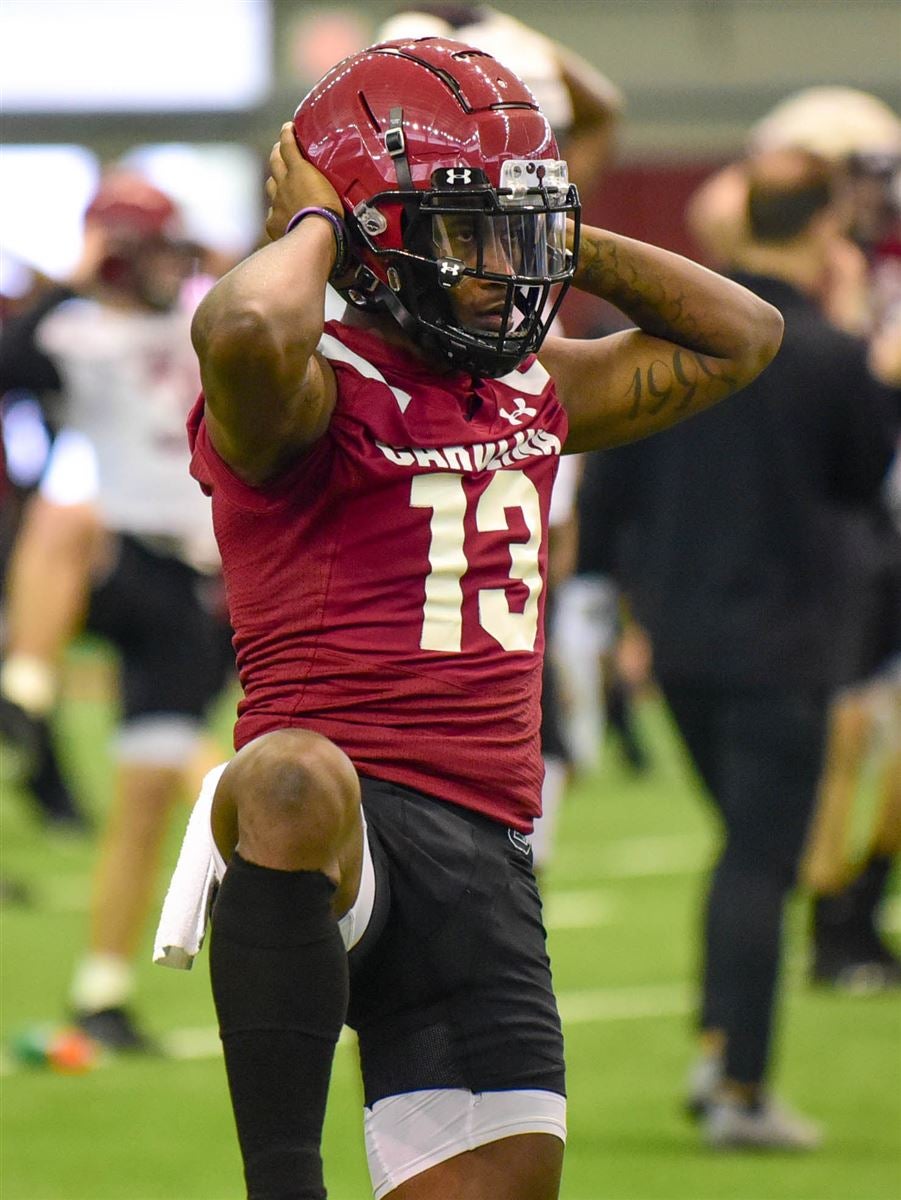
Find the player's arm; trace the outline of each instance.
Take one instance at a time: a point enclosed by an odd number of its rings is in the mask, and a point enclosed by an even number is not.
[[[538,357],[556,381],[559,396],[569,416],[568,452],[596,449],[632,441],[663,429],[707,407],[750,383],[775,356],[781,341],[783,322],[778,311],[743,287],[675,253],[591,227],[584,228],[574,285],[617,306],[638,328],[591,340],[547,338]]]
[[[271,242],[244,260],[219,280],[200,304],[192,325],[192,339],[199,358],[205,399],[205,417],[211,441],[219,454],[248,483],[259,484],[279,473],[324,434],[334,407],[336,393],[334,376],[327,362],[315,353],[323,328],[326,285],[335,264],[337,250],[333,229],[327,218],[307,216],[289,234],[284,232],[291,215],[305,207],[323,207],[342,213],[340,199],[323,176],[300,156],[290,124],[284,126],[271,156],[267,192],[271,204],[266,227]]]

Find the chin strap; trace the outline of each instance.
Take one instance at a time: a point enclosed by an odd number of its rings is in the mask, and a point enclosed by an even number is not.
[[[393,161],[399,188],[402,192],[412,192],[414,188],[412,176],[406,151],[406,142],[403,127],[403,107],[397,106],[389,110],[389,125],[384,134],[384,141],[387,152]],[[412,206],[408,204],[405,208],[408,216],[412,217],[416,213],[409,210]]]

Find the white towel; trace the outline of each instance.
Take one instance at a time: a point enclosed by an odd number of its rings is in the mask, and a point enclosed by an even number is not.
[[[189,970],[203,943],[217,880],[216,865],[210,824],[212,803],[216,787],[227,763],[223,763],[208,772],[203,781],[199,795],[190,816],[177,863],[164,901],[154,942],[153,963],[177,969]]]

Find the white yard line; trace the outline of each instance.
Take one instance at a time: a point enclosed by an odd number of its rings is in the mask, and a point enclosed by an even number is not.
[[[618,839],[589,848],[584,846],[570,851],[561,850],[558,861],[551,869],[553,873],[583,879],[602,880],[695,874],[707,866],[711,857],[710,840],[703,835],[692,833]],[[39,908],[57,912],[77,912],[88,911],[91,879],[86,875],[74,874],[41,880],[36,897]],[[568,892],[550,888],[548,906],[552,913],[556,906],[557,915],[548,919],[551,927],[578,927],[582,920],[575,912],[579,902],[562,899]],[[589,909],[598,912],[597,924],[605,924],[609,916],[606,899],[587,902]],[[569,895],[589,895],[588,891],[574,892]]]
[[[564,992],[557,997],[564,1025],[573,1024],[600,1023],[612,1021],[682,1016],[689,1012],[692,1002],[692,986],[674,983],[656,985]]]
[[[617,900],[610,892],[598,890],[560,890],[552,889],[545,898],[543,906],[544,923],[548,930],[595,928],[612,923],[619,907]]]
[[[591,847],[581,847],[573,851],[562,850],[553,868],[570,876],[576,875],[580,878],[608,879],[695,874],[706,867],[711,857],[710,839],[701,834],[675,834],[621,839]]]
[[[681,1017],[690,1010],[691,990],[689,984],[670,984],[564,992],[557,998],[564,1024],[573,1025],[627,1020]],[[221,1046],[217,1028],[210,1026],[170,1030],[159,1038],[167,1057],[179,1061],[210,1060],[221,1056]],[[8,1077],[26,1069],[4,1050],[0,1056],[0,1077]],[[355,1034],[345,1027],[338,1046],[346,1048],[354,1044]],[[100,1065],[115,1065],[114,1055],[102,1060]]]

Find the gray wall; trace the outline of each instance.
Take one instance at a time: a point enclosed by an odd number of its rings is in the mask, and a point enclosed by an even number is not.
[[[576,50],[611,77],[625,92],[627,103],[619,160],[725,157],[739,148],[748,126],[788,92],[814,83],[847,84],[873,92],[901,111],[901,0],[504,0],[498,5]],[[300,79],[289,64],[293,29],[317,10],[339,8],[350,12],[367,34],[399,6],[392,0],[369,0],[330,5],[304,0],[275,0],[274,84],[271,98],[258,111],[242,114],[185,114],[178,117],[128,114],[80,117],[55,114],[4,114],[5,141],[80,141],[109,158],[139,142],[161,140],[241,140],[267,152],[280,124],[312,81]]]
[[[667,153],[712,154],[728,153],[739,144],[747,127],[786,94],[809,84],[843,84],[871,91],[901,112],[901,0],[517,0],[496,5],[579,52],[621,87],[627,98],[622,151],[628,156]],[[390,0],[377,0],[362,7],[377,20],[397,7]],[[296,11],[305,5],[283,0],[282,12]]]
[[[622,148],[629,154],[672,152],[730,152],[749,125],[789,92],[812,84],[844,84],[871,91],[901,111],[901,4],[894,0],[574,0],[553,5],[520,0],[515,14],[576,49],[613,78],[626,94],[627,106]]]

